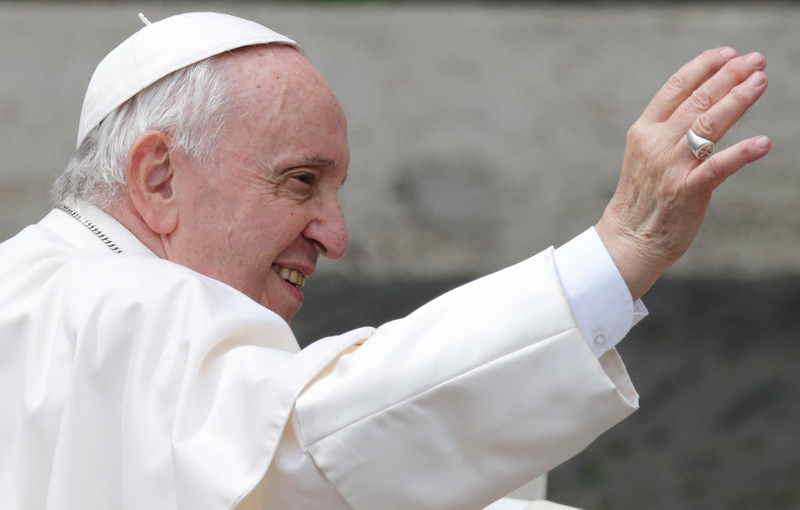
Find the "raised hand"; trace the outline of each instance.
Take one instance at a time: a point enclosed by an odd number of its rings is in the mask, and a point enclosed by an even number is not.
[[[667,268],[685,253],[700,227],[713,192],[726,178],[769,152],[771,145],[766,135],[741,141],[704,161],[695,157],[685,136],[690,127],[696,135],[717,142],[760,97],[767,87],[767,76],[762,72],[767,62],[760,53],[751,53],[739,58],[731,47],[708,50],[684,66],[669,79],[652,100],[642,115],[629,130],[618,188],[595,228],[618,268],[634,299],[641,297]]]

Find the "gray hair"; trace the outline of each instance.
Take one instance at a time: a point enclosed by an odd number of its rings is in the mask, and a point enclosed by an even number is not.
[[[127,189],[125,177],[125,163],[129,147],[138,135],[147,130],[160,130],[171,136],[170,150],[178,149],[195,159],[207,161],[215,156],[216,147],[226,114],[234,100],[230,84],[224,78],[219,58],[210,58],[183,68],[157,81],[118,107],[89,133],[64,171],[56,180],[49,196],[55,205],[66,200],[84,200],[102,208],[107,207],[116,197],[119,192]]]

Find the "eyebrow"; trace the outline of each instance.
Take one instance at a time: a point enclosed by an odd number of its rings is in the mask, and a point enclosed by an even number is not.
[[[313,156],[306,158],[306,164],[310,166],[323,167],[329,167],[336,166],[336,161],[318,156]]]
[[[332,167],[337,165],[337,161],[318,156],[310,156],[312,157],[307,157],[305,162],[309,166],[324,168]],[[343,188],[345,183],[347,180],[348,174],[345,174],[344,178],[339,186],[339,189]]]

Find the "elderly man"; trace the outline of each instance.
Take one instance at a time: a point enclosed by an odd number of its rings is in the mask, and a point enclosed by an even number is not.
[[[716,142],[766,90],[765,59],[756,52],[739,58],[731,48],[711,49],[685,66],[661,89],[629,133],[619,188],[598,224],[571,242],[443,295],[402,320],[321,340],[300,352],[288,324],[303,302],[301,288],[320,257],[344,256],[348,237],[336,193],[346,179],[349,157],[344,114],[328,86],[290,40],[254,23],[218,14],[194,12],[148,25],[109,54],[98,67],[87,90],[78,137],[78,152],[54,187],[56,210],[0,247],[0,509],[341,509],[480,508],[572,456],[635,409],[639,401],[614,347],[644,311],[637,301],[690,244],[699,227],[713,190],[734,172],[770,151],[766,136],[745,140],[709,158]]]

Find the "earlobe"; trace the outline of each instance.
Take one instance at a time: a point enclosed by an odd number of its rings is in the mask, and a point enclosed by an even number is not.
[[[145,131],[136,138],[129,148],[126,164],[126,179],[131,200],[135,208],[148,227],[156,234],[165,235],[172,233],[178,225],[178,198],[175,187],[175,177],[176,169],[170,157],[169,136],[160,131]]]

